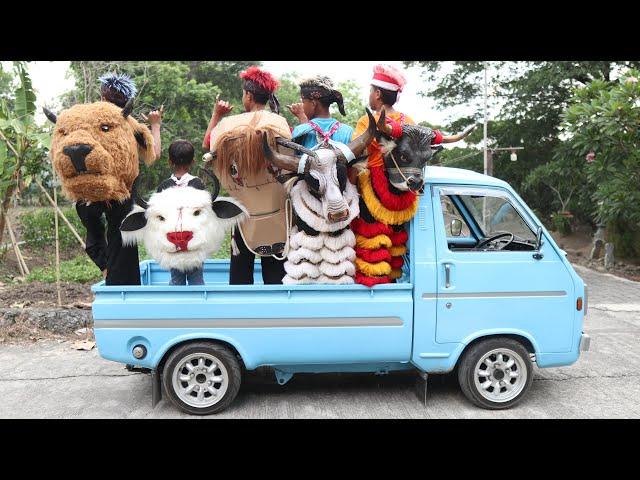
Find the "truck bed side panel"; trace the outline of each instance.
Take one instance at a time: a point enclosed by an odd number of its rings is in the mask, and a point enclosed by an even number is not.
[[[126,363],[132,363],[153,368],[171,346],[187,339],[212,338],[228,342],[240,352],[248,369],[263,365],[330,363],[401,362],[410,359],[412,327],[412,284],[399,284],[371,290],[358,285],[344,286],[340,289],[318,287],[314,289],[279,286],[221,286],[210,289],[196,288],[139,287],[125,291],[99,292],[93,305],[96,338],[103,358]],[[135,360],[130,353],[136,341],[147,346],[149,353],[143,361]]]

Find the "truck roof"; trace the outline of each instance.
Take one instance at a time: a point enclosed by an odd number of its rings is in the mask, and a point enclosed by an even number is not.
[[[438,166],[427,166],[425,170],[425,181],[432,184],[437,183],[447,183],[492,186],[497,186],[509,188],[509,184],[499,179],[473,171],[465,169],[454,168]]]

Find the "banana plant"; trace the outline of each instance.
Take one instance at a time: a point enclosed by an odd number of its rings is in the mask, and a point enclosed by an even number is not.
[[[2,244],[5,222],[5,216],[11,205],[11,199],[21,188],[28,188],[35,176],[47,169],[46,152],[50,146],[50,133],[43,130],[36,125],[34,120],[36,96],[24,62],[14,62],[14,74],[17,81],[11,109],[5,99],[0,99],[0,244]]]

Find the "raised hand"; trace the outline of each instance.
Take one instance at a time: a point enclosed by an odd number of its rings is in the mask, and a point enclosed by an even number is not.
[[[233,108],[233,107],[229,102],[221,100],[218,100],[215,105],[214,108],[214,116],[221,118],[222,117],[228,114]]]
[[[150,125],[160,125],[162,122],[162,117],[164,110],[164,105],[161,105],[160,109],[158,110],[151,111],[148,115],[148,116],[141,114],[142,118],[150,123]]]
[[[301,103],[295,103],[293,104],[287,105],[287,107],[294,116],[296,116],[301,123],[304,123],[308,121],[308,119],[305,114],[303,108],[303,104]]]

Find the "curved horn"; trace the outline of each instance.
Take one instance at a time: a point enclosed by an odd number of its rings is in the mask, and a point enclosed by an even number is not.
[[[263,135],[263,151],[266,158],[276,166],[281,169],[287,170],[293,172],[298,172],[299,159],[293,156],[282,154],[276,151],[272,150],[270,144],[269,146],[267,135]]]
[[[212,202],[216,200],[220,191],[220,183],[217,177],[207,169],[205,168],[199,167],[199,171],[205,173],[211,180],[213,184],[214,185],[212,190],[210,191],[212,199]]]
[[[139,194],[138,189],[141,179],[141,175],[138,175],[135,180],[132,186],[131,196],[133,200],[137,205],[146,210],[148,208],[148,204]]]
[[[50,121],[54,124],[56,124],[57,120],[57,116],[52,112],[45,107],[43,107],[43,111],[48,120]]]
[[[369,120],[368,129],[362,134],[356,138],[351,141],[348,145],[349,149],[353,152],[353,154],[357,157],[364,151],[375,137],[376,129],[376,123],[372,113],[367,107],[366,112]],[[384,123],[384,109],[380,117]]]
[[[463,139],[469,135],[472,131],[476,129],[477,125],[471,125],[473,126],[469,127],[459,134],[450,136],[443,136],[443,139],[441,143],[451,143],[459,141]]]
[[[131,97],[126,103],[122,110],[122,114],[124,118],[127,118],[132,112],[133,111],[134,97]]]
[[[386,112],[384,108],[382,108],[380,117],[378,120],[377,127],[379,131],[387,135],[388,136],[390,136],[392,131],[392,127],[391,125],[386,123]]]
[[[281,137],[276,137],[275,141],[278,144],[296,151],[300,153],[306,154],[313,157],[317,157],[316,152],[301,145],[294,142]]]

